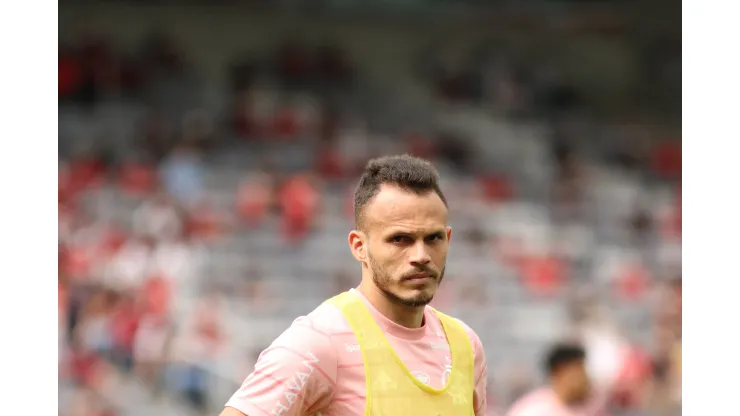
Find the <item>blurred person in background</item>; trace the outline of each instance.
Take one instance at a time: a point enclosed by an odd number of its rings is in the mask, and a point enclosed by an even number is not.
[[[147,237],[155,241],[166,240],[171,241],[183,233],[183,219],[180,211],[177,206],[176,202],[170,194],[165,190],[161,189],[155,193],[152,197],[145,200],[137,207],[133,214],[133,228],[135,233],[140,236]]]
[[[587,405],[591,394],[591,384],[586,369],[586,352],[581,346],[561,344],[553,347],[548,353],[545,359],[544,367],[547,377],[547,385],[526,395],[512,405],[507,414],[509,416],[591,416],[603,414],[596,410],[589,410]]]
[[[136,373],[143,380],[151,387],[152,394],[156,395],[161,392],[163,372],[173,334],[173,330],[172,323],[168,321],[167,317],[157,314],[146,314],[140,320],[134,340],[133,345],[133,353],[134,369]]]
[[[307,316],[299,318],[261,354],[253,372],[226,404],[221,416],[236,416],[261,414],[292,415],[312,415],[321,412],[340,415],[355,415],[369,412],[380,414],[485,414],[487,397],[485,352],[477,335],[462,322],[428,307],[443,279],[451,229],[448,224],[447,202],[438,184],[438,175],[431,163],[409,156],[392,156],[372,160],[367,164],[355,193],[355,230],[349,234],[348,242],[353,256],[362,264],[362,280],[359,286],[330,299]]]
[[[198,148],[199,141],[206,140],[200,136],[200,132],[196,132],[198,136],[189,137],[177,146],[163,161],[161,168],[161,173],[162,181],[168,193],[178,200],[181,203],[187,205],[191,204],[202,196],[203,190],[203,178],[204,174],[202,165],[200,159],[200,151]]]
[[[180,326],[174,336],[172,349],[167,372],[170,377],[169,382],[174,385],[174,391],[178,393],[197,410],[203,412],[207,410],[209,401],[208,384],[210,375],[207,371],[208,365],[218,354],[225,340],[219,317],[219,310],[220,304],[218,298],[211,297],[200,302],[194,310],[190,319]]]
[[[320,200],[314,177],[309,174],[299,174],[290,177],[284,182],[279,191],[278,199],[282,217],[282,228],[285,239],[289,242],[302,242],[312,229],[318,213]]]

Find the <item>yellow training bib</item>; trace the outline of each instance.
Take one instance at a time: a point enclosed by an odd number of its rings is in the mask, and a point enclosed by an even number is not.
[[[429,387],[413,376],[392,348],[385,336],[362,300],[353,292],[345,292],[327,301],[341,310],[357,338],[362,353],[366,378],[366,401],[365,416],[474,416],[474,355],[472,345],[464,328],[454,319],[434,309],[441,322],[450,346],[450,355],[452,359],[451,373],[445,386],[439,390]]]

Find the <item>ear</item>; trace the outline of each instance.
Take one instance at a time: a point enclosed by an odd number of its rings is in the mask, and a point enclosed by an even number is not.
[[[362,263],[365,263],[367,258],[366,248],[367,246],[367,236],[363,231],[354,230],[349,233],[348,238],[349,247],[353,255],[356,259]]]
[[[446,226],[446,229],[447,239],[449,243],[451,237],[452,231],[452,227],[450,226]]]

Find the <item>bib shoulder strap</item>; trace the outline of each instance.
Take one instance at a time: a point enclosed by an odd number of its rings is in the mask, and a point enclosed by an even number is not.
[[[467,338],[467,334],[462,324],[456,319],[432,307],[430,308],[440,320],[445,328],[452,330],[459,331],[466,334]]]
[[[465,328],[459,320],[430,307],[435,314],[440,320],[450,343],[454,342],[461,346],[465,346],[462,351],[473,353],[473,346],[469,336]]]
[[[326,300],[325,303],[331,304],[340,309],[340,310],[344,310],[346,306],[350,305],[350,304],[361,300],[357,296],[352,293],[348,291],[339,294],[331,298]]]

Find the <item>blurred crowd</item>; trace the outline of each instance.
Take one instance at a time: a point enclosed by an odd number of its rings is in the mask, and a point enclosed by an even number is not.
[[[676,131],[641,120],[599,122],[583,115],[584,99],[551,69],[524,67],[494,48],[480,48],[465,65],[448,66],[432,51],[422,56],[415,77],[429,104],[423,108],[399,108],[396,98],[368,89],[363,70],[339,43],[307,44],[294,37],[266,50],[263,55],[235,57],[225,90],[209,84],[192,69],[185,46],[161,34],[152,35],[135,50],[123,50],[101,33],[89,33],[59,47],[59,315],[60,413],[72,416],[108,416],[128,414],[203,414],[216,411],[250,371],[258,353],[297,316],[308,312],[324,299],[358,284],[358,271],[344,245],[352,223],[351,197],[357,174],[369,157],[405,152],[431,159],[440,170],[455,232],[446,281],[434,304],[466,320],[481,336],[488,355],[491,409],[500,410],[539,382],[539,359],[545,345],[564,338],[580,340],[588,351],[588,364],[597,386],[608,389],[615,414],[681,414],[681,146]],[[397,90],[391,79],[386,91]]]

